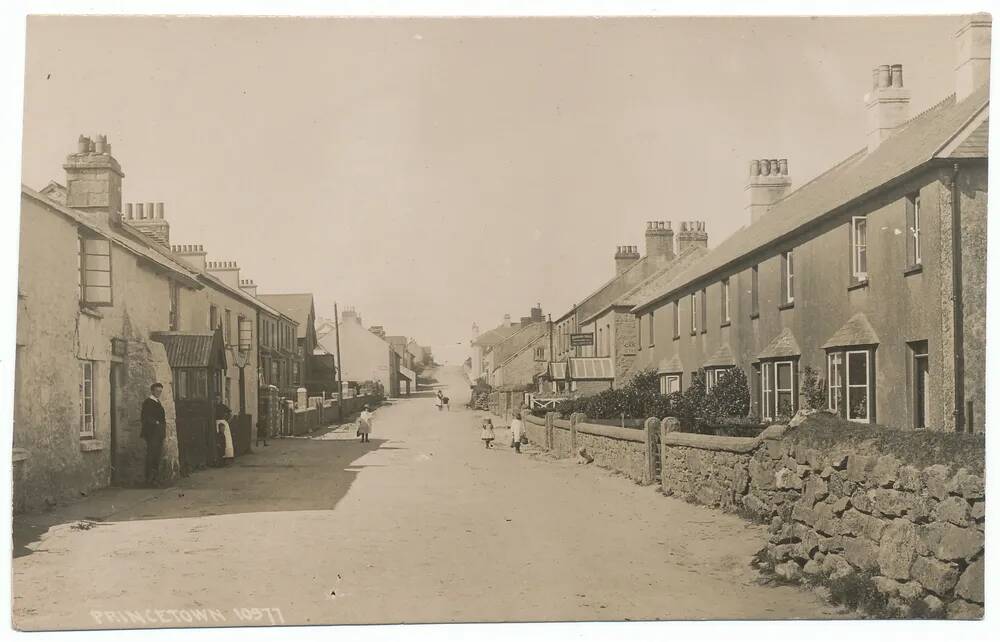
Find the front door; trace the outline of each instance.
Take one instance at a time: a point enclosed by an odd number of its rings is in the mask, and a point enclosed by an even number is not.
[[[930,396],[929,381],[929,366],[927,354],[917,354],[914,359],[914,391],[915,395],[914,404],[914,408],[915,428],[926,428],[929,412],[929,400]]]

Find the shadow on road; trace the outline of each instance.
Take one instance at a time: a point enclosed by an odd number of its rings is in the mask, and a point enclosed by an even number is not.
[[[373,438],[366,444],[350,437],[341,440],[277,439],[225,467],[200,470],[182,479],[174,486],[162,489],[109,488],[96,491],[90,496],[47,512],[14,515],[13,524],[13,556],[17,558],[36,552],[30,545],[39,541],[50,528],[63,524],[84,530],[110,522],[180,518],[260,512],[332,510],[345,495],[360,472],[369,465],[357,462],[365,455],[381,448],[395,449],[399,446],[383,446],[389,440]]]

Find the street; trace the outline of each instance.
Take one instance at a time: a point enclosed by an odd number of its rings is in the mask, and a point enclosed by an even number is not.
[[[507,430],[497,430],[499,448],[486,450],[479,438],[480,413],[464,408],[469,392],[459,367],[445,367],[435,373],[451,403],[451,412],[436,411],[430,390],[391,402],[377,409],[370,443],[361,444],[347,427],[325,437],[275,440],[227,468],[199,471],[167,490],[107,489],[46,515],[21,516],[16,531],[21,539],[13,564],[14,623],[20,629],[306,624],[458,622],[485,621],[818,618],[836,614],[815,595],[796,587],[759,585],[749,559],[766,542],[765,528],[732,515],[688,504],[598,468],[549,458],[530,446],[519,456],[509,448]],[[207,621],[186,621],[198,610],[212,609]]]

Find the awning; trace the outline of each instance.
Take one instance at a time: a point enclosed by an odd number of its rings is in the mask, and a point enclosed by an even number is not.
[[[728,344],[723,344],[704,362],[703,367],[730,367],[736,365],[731,352],[730,348]]]
[[[790,329],[785,328],[779,335],[772,340],[764,350],[757,355],[758,359],[762,360],[786,357],[801,356],[801,350],[793,334]]]
[[[566,362],[550,362],[548,370],[550,378],[554,380],[565,380],[567,375],[567,366]]]
[[[226,368],[225,350],[222,339],[221,331],[211,332],[155,332],[151,334],[152,339],[164,345],[170,368],[207,368],[222,369]]]
[[[569,359],[569,369],[572,379],[614,379],[614,369],[612,361],[610,357],[585,357],[583,358],[573,358]]]
[[[399,367],[399,376],[404,379],[411,382],[416,382],[416,376],[415,372],[401,365]]]
[[[822,345],[822,349],[842,347],[876,345],[880,343],[878,336],[864,314],[859,312],[853,316]]]
[[[683,373],[684,371],[683,364],[677,355],[675,355],[669,360],[665,359],[660,362],[657,371],[660,374],[668,374]]]

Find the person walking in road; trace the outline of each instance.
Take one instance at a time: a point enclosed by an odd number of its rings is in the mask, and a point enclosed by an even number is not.
[[[435,402],[437,408],[440,412],[442,409],[444,404],[444,400],[442,392],[439,389],[436,393],[436,397]]]
[[[256,425],[257,427],[256,441],[255,446],[260,446],[262,440],[263,442],[263,446],[268,446],[267,440],[269,424],[266,414],[259,417]]]
[[[232,417],[231,409],[219,399],[217,401],[215,418],[216,427],[217,465],[224,466],[230,464],[234,459],[235,455],[230,424]]]
[[[491,419],[489,418],[483,418],[482,425],[481,438],[484,442],[485,448],[490,449],[492,448],[492,443],[495,438],[495,434]]]
[[[150,396],[143,401],[141,409],[141,430],[140,435],[146,443],[145,476],[145,483],[149,486],[157,486],[159,482],[159,471],[165,437],[165,411],[160,400],[163,389],[163,384],[156,382],[150,386]]]
[[[450,411],[449,398],[446,396],[442,396],[442,402],[443,406],[446,411]]]
[[[521,411],[517,410],[514,414],[510,424],[511,437],[512,437],[511,447],[515,449],[516,453],[520,453],[521,451],[522,438],[524,433],[523,424],[521,417]]]
[[[365,405],[364,409],[360,415],[358,422],[358,435],[360,436],[362,444],[370,441],[369,436],[371,431],[373,416],[369,405]]]

